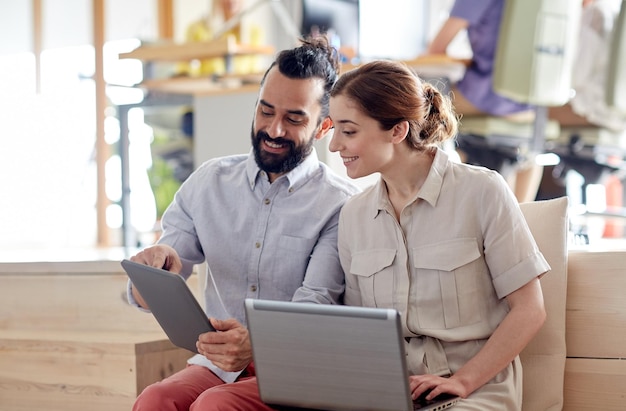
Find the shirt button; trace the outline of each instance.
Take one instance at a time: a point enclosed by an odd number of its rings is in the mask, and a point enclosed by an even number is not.
[[[290,192],[288,193],[292,193],[294,190],[294,189],[290,187],[288,191]]]
[[[256,285],[252,285],[251,287],[250,285],[250,289],[252,292],[256,292],[257,291],[257,287]]]
[[[260,242],[256,242],[255,245],[256,248],[260,248],[261,247],[261,243]]]
[[[269,203],[270,205],[270,200],[269,199],[265,199],[264,202],[264,204],[268,205]]]

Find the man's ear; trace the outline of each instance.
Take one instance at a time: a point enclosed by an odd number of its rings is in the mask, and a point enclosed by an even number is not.
[[[401,142],[405,139],[408,134],[409,130],[409,125],[408,121],[402,121],[398,123],[392,128],[392,143],[396,144]]]
[[[315,136],[315,139],[318,140],[322,139],[333,127],[333,123],[330,117],[326,117],[322,122],[319,127],[319,129]]]

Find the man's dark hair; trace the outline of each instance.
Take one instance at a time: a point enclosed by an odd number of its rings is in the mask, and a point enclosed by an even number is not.
[[[281,51],[265,73],[261,82],[263,86],[268,73],[274,66],[278,67],[280,73],[291,79],[300,79],[319,78],[324,81],[324,92],[320,102],[322,108],[321,119],[327,117],[329,113],[329,106],[330,92],[338,77],[340,64],[338,58],[338,51],[331,46],[325,37],[315,37],[317,38],[301,39],[302,45],[294,48]]]

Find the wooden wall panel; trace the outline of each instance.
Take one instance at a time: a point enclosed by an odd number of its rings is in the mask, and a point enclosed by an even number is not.
[[[566,335],[567,351],[568,357],[603,358],[626,358],[626,300],[625,296],[626,284],[626,252],[570,252],[568,266],[568,285]]]
[[[598,359],[568,358],[566,362],[564,398],[564,411],[619,411],[626,409],[626,359]]]

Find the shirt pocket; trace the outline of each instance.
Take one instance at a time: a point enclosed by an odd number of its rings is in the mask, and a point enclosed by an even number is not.
[[[413,264],[415,271],[415,284],[411,298],[416,305],[416,310],[420,329],[447,329],[474,324],[480,321],[482,316],[481,303],[484,293],[480,288],[481,265],[479,263],[481,256],[476,238],[461,238],[419,247],[413,249]]]
[[[350,274],[354,276],[358,289],[351,287],[352,281],[347,281],[346,293],[360,293],[360,298],[362,305],[369,307],[391,307],[393,304],[393,290],[395,289],[393,264],[396,254],[396,249],[376,249],[372,250],[361,251],[352,255],[350,270]]]
[[[275,287],[291,297],[296,290],[301,286],[317,239],[313,238],[307,238],[288,235],[282,235],[278,240],[278,247],[269,247],[263,250],[263,260],[269,262],[269,266],[272,268],[269,274],[272,280],[272,286]]]

